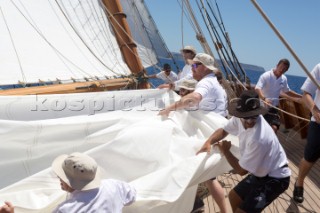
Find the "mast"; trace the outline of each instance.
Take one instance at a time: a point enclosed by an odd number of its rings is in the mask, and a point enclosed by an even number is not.
[[[107,9],[107,16],[108,16],[115,34],[117,41],[125,61],[132,73],[140,78],[144,76],[145,72],[144,68],[140,59],[138,56],[137,47],[131,38],[131,32],[121,5],[120,0],[101,0]],[[145,88],[151,88],[147,81],[143,81],[138,83],[138,88],[142,89]]]

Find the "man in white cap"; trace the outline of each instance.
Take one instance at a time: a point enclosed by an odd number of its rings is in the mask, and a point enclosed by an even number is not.
[[[229,103],[229,113],[233,116],[224,127],[216,130],[207,140],[198,152],[206,152],[210,153],[211,145],[217,146],[224,157],[233,168],[235,173],[242,175],[249,174],[230,191],[229,196],[230,203],[233,211],[240,213],[245,212],[249,213],[254,212],[260,212],[288,188],[290,183],[290,178],[291,172],[288,166],[288,161],[285,152],[272,128],[262,116],[267,113],[267,109],[261,106],[258,94],[253,89],[242,93],[239,100]],[[230,150],[231,146],[231,141],[222,140],[229,134],[235,135],[239,137],[239,146],[240,156],[239,160]]]
[[[135,189],[127,183],[118,180],[108,179],[101,180],[100,168],[94,159],[85,154],[79,153],[73,153],[69,155],[62,155],[58,157],[53,161],[52,166],[53,170],[59,178],[61,183],[61,189],[70,193],[69,198],[60,204],[53,212],[104,212],[121,213],[123,207],[130,204],[135,201],[136,193]]]
[[[225,91],[219,83],[216,78],[214,74],[215,71],[218,70],[214,65],[214,59],[210,55],[203,53],[198,53],[194,59],[189,61],[192,63],[192,70],[193,78],[198,81],[195,90],[191,93],[183,97],[177,102],[165,108],[164,110],[160,111],[159,115],[163,115],[167,116],[171,113],[169,112],[180,109],[193,108],[193,110],[199,109],[205,111],[212,111],[225,117],[227,116],[227,96]]]
[[[214,72],[218,70],[214,65],[214,59],[210,55],[203,53],[198,53],[193,60],[189,60],[189,63],[192,64],[192,70],[193,78],[198,81],[198,82],[194,91],[183,97],[175,103],[167,107],[163,110],[159,112],[159,115],[168,116],[171,111],[181,109],[188,109],[194,110],[199,109],[203,111],[212,111],[225,117],[227,116],[227,96],[225,91],[215,77]],[[213,198],[219,206],[222,213],[226,213],[226,202],[224,196],[224,191],[222,187],[215,178],[206,182],[209,189],[212,193]]]
[[[194,91],[197,83],[197,81],[193,79],[187,79],[183,81],[182,82],[179,86],[179,95],[182,97]]]
[[[160,88],[168,88],[172,89],[176,91],[179,91],[179,86],[184,80],[193,79],[192,73],[191,69],[192,69],[190,62],[195,56],[196,55],[196,51],[194,47],[189,45],[187,45],[182,49],[180,50],[183,57],[185,61],[185,65],[182,70],[182,71],[178,73],[178,77],[177,81],[174,82],[169,84],[163,84],[157,87]]]
[[[85,213],[95,212],[122,213],[123,207],[129,205],[135,201],[136,195],[136,190],[126,182],[113,179],[107,179],[101,180],[101,170],[95,160],[86,154],[76,152],[69,155],[62,155],[57,157],[52,164],[52,168],[54,172],[60,180],[61,189],[69,193],[68,198],[56,207],[53,211],[53,213],[59,213],[66,212],[70,213],[87,212]],[[14,213],[14,206],[9,202],[5,202],[6,205],[0,206],[0,211],[4,213]]]

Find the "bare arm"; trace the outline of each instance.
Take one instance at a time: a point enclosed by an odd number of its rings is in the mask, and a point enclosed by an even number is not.
[[[233,168],[236,173],[240,175],[244,175],[248,173],[248,171],[244,169],[240,166],[239,161],[232,153],[230,150],[231,146],[231,142],[229,141],[223,140],[223,141],[216,143],[215,146],[217,146],[222,154],[224,155],[228,162]]]
[[[201,148],[197,153],[198,154],[202,152],[206,152],[209,153],[211,149],[211,145],[221,140],[227,136],[228,134],[229,133],[224,130],[225,129],[220,128],[216,130],[205,142]]]
[[[319,108],[315,105],[314,100],[312,98],[311,94],[310,94],[306,92],[304,92],[302,97],[303,101],[314,117],[317,123],[320,123],[320,112]]]
[[[301,103],[302,97],[303,96],[293,91],[287,91],[289,92],[281,93],[281,96],[288,99],[296,102]]]
[[[151,78],[157,78],[157,75],[156,77],[157,74],[152,74],[154,75],[149,75],[146,77]]]
[[[193,92],[183,97],[178,101],[165,108],[165,109],[159,112],[159,115],[167,116],[169,115],[171,111],[187,108],[188,107],[197,106],[200,102],[202,98],[202,97],[199,93]]]
[[[255,88],[255,90],[259,96],[261,100],[262,100],[270,105],[272,104],[272,100],[268,99],[267,100],[263,93],[261,89],[257,88]]]

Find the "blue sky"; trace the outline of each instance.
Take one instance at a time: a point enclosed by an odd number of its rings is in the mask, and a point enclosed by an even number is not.
[[[218,5],[222,16],[225,27],[229,34],[233,48],[240,62],[261,66],[268,70],[275,67],[280,58],[288,58],[292,64],[287,74],[294,75],[307,76],[302,69],[255,8],[250,0],[217,0]],[[309,71],[320,61],[320,0],[259,0],[258,3],[293,49]],[[184,18],[182,28],[181,17],[181,9],[177,0],[145,0],[150,11],[168,47],[171,51],[179,51],[183,45],[194,45],[199,52],[203,52],[198,42],[195,38],[195,34],[188,21]],[[194,7],[195,12],[199,13],[198,7]],[[210,46],[212,47],[212,42],[208,36]],[[202,27],[203,32],[206,34],[206,28]],[[198,21],[202,24],[202,19],[198,17]],[[196,0],[189,0],[193,5]],[[209,0],[214,4],[215,0]],[[216,53],[214,51],[215,57],[218,57]]]

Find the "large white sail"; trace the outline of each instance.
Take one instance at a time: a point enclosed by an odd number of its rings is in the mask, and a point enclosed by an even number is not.
[[[119,48],[106,15],[108,12],[101,2],[97,0],[90,1],[80,0],[61,1],[49,0],[22,1],[18,0],[2,0],[0,4],[1,11],[0,16],[0,34],[1,38],[0,43],[1,48],[0,53],[0,85],[12,84],[16,84],[20,81],[26,83],[31,82],[63,80],[103,77],[111,77],[125,75],[129,75],[130,71],[124,62]],[[138,52],[142,57],[142,62],[145,67],[150,66],[157,63],[154,51],[151,47],[150,42],[142,42],[138,41]],[[137,17],[130,17],[130,15],[137,15],[128,11],[128,20],[141,19]],[[140,38],[144,40],[142,36]]]

